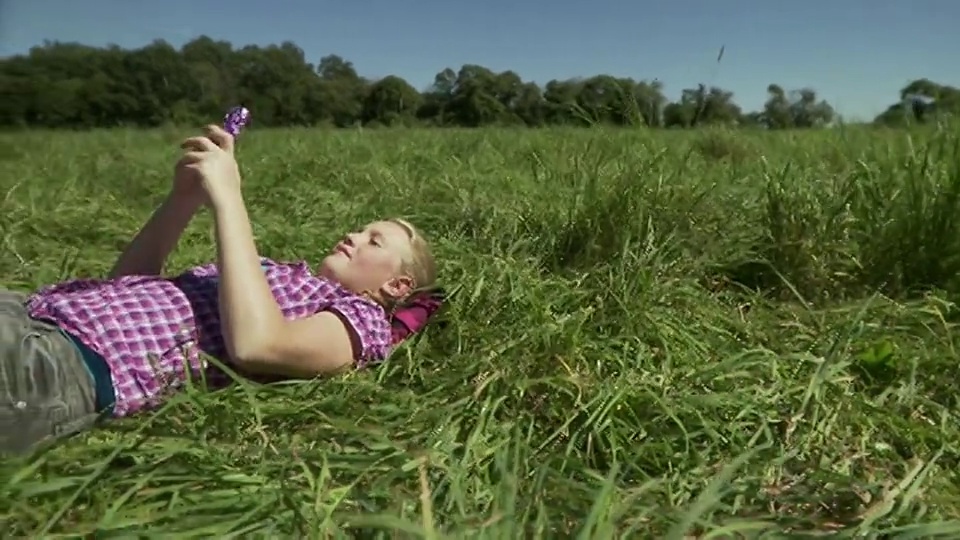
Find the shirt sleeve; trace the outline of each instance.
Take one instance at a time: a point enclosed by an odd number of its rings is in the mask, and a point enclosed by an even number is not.
[[[218,268],[216,263],[210,263],[194,267],[184,272],[183,275],[189,275],[202,278],[216,276],[218,275]]]
[[[215,277],[219,275],[219,270],[216,262],[212,262],[204,265],[194,267],[184,272],[184,275],[190,275],[203,278],[208,277]],[[270,267],[277,266],[276,262],[270,259],[264,257],[260,257],[261,268],[265,270]]]
[[[354,343],[354,357],[357,367],[362,367],[368,364],[381,362],[387,358],[392,348],[391,326],[384,309],[376,303],[358,296],[349,296],[336,301],[326,309],[339,317],[344,323]]]

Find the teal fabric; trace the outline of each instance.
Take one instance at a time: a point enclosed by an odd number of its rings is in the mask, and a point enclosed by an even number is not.
[[[79,340],[67,332],[63,332],[68,339],[77,347],[94,381],[96,400],[96,411],[100,413],[106,412],[111,413],[116,399],[109,367],[103,357],[88,347]]]

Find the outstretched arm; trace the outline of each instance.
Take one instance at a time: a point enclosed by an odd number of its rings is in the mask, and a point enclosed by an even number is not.
[[[172,192],[155,211],[117,260],[109,275],[110,279],[126,275],[160,275],[166,260],[178,242],[180,237],[199,208],[199,203],[190,201],[185,197],[178,197]]]

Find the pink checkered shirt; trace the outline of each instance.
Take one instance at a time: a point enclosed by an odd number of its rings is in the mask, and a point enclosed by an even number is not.
[[[103,357],[109,366],[116,398],[114,415],[121,417],[159,405],[171,391],[183,385],[189,376],[198,381],[202,372],[209,384],[222,385],[230,381],[228,376],[203,358],[199,351],[228,363],[220,326],[216,264],[195,268],[173,278],[153,276],[125,276],[110,280],[75,280],[43,288],[27,299],[27,309],[32,317],[52,321]],[[306,263],[284,264],[262,258],[265,276],[285,318],[298,319],[326,310],[337,313],[357,335],[361,349],[358,365],[384,360],[391,350],[391,326],[383,309],[376,303],[348,291],[334,282],[313,275]]]

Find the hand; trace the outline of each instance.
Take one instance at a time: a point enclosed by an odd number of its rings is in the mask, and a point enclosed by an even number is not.
[[[181,147],[186,151],[177,165],[178,176],[175,182],[175,190],[179,188],[180,193],[194,193],[199,187],[204,202],[214,207],[224,201],[240,197],[241,180],[239,170],[234,154],[234,138],[218,126],[211,125],[204,128],[205,136],[189,138],[182,143]]]
[[[181,158],[176,164],[174,172],[173,184],[168,197],[177,207],[191,208],[194,212],[206,203],[207,197],[202,185],[202,179],[196,170],[188,166],[190,162],[185,158]]]

